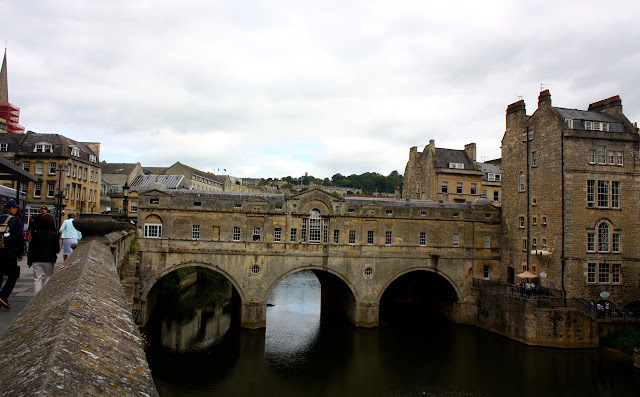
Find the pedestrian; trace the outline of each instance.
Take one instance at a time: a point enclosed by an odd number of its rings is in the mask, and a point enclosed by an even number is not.
[[[48,207],[44,204],[42,204],[40,210],[40,214],[39,214],[35,216],[30,220],[28,229],[31,234],[36,230],[39,228],[40,221],[43,215],[48,214]]]
[[[519,287],[520,297],[524,297],[525,291],[524,280],[521,280]]]
[[[53,268],[60,250],[58,235],[56,231],[55,221],[52,215],[48,214],[44,214],[40,217],[38,228],[33,234],[28,251],[28,260],[27,262],[29,267],[33,266],[34,276],[34,292],[37,294],[53,274]]]
[[[588,309],[590,313],[593,313],[594,311],[594,304],[592,300],[591,299],[588,303]]]
[[[0,217],[0,224],[7,224],[10,230],[4,233],[3,240],[4,248],[0,248],[0,284],[2,284],[5,274],[9,277],[0,290],[0,306],[9,309],[11,308],[8,299],[19,277],[20,272],[18,262],[23,258],[25,247],[23,229],[23,224],[17,214],[19,206],[14,200],[8,200],[5,204],[4,212]]]
[[[73,248],[71,246],[78,243],[78,242],[82,237],[81,232],[76,229],[73,224],[73,221],[76,214],[70,213],[67,220],[64,221],[60,229],[61,236],[63,243],[63,255],[64,261],[73,252]]]

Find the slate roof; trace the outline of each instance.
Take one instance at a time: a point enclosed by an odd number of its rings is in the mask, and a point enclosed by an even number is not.
[[[3,133],[5,134],[0,134],[0,143],[7,144],[8,144],[8,152],[16,152],[18,149],[20,141],[25,137],[25,134],[15,134]]]
[[[490,173],[498,174],[502,174],[502,166],[500,162],[500,164],[490,163],[477,163],[478,167],[478,169],[482,171],[483,173],[482,180],[487,180],[487,174]]]
[[[237,200],[245,200],[255,198],[260,198],[271,201],[280,201],[284,202],[284,194],[262,193],[240,192],[216,191],[178,190],[177,190],[170,192],[174,195],[210,198]]]
[[[162,174],[167,167],[142,167],[143,171],[145,175],[158,174]]]
[[[627,132],[624,123],[620,120],[608,114],[600,112],[596,112],[572,109],[558,108],[554,108],[562,118],[567,119],[574,119],[573,129],[584,130],[584,120],[588,121],[605,122],[609,123],[609,132],[615,132],[622,133]]]
[[[17,137],[19,140],[15,149],[16,155],[21,155],[51,157],[49,156],[70,157],[70,146],[77,146],[80,152],[79,158],[89,161],[90,155],[98,156],[85,144],[76,141],[59,134],[42,134],[30,131],[25,134],[1,134],[0,139],[1,143],[10,143]],[[53,152],[45,153],[37,153],[33,151],[36,144],[44,142],[52,145]],[[95,166],[100,166],[97,162]],[[11,145],[9,151],[11,151]]]
[[[100,163],[102,171],[102,174],[124,174],[128,175],[134,170],[138,163],[108,163],[104,161]]]
[[[440,148],[436,148],[436,167],[443,168],[449,168],[449,163],[459,163],[464,164],[464,170],[474,170],[473,163],[464,150],[450,149]]]

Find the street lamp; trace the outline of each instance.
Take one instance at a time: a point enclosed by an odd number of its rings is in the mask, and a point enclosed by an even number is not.
[[[61,225],[61,217],[63,208],[67,206],[62,204],[63,193],[62,190],[62,173],[68,170],[63,166],[55,170],[58,174],[58,191],[55,196],[56,198],[56,204],[55,202],[56,212],[57,230],[59,230]]]
[[[122,188],[123,190],[123,215],[124,219],[128,219],[128,200],[130,187],[125,179],[125,183]]]

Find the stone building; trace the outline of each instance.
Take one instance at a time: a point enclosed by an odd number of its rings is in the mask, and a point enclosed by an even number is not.
[[[58,202],[57,195],[59,191],[62,195],[61,202],[65,212],[86,213],[99,212],[100,206],[100,192],[101,170],[99,162],[100,148],[100,143],[78,142],[59,134],[42,134],[29,131],[25,134],[0,134],[0,155],[38,177],[41,181],[34,183],[23,183],[18,188],[27,194],[26,216],[30,216],[39,213],[40,204],[46,204],[57,219],[56,208]]]
[[[503,186],[503,264],[506,268],[505,277],[510,282],[514,280],[514,274],[529,270],[540,277],[542,285],[566,291],[567,296],[594,300],[607,299],[619,308],[636,304],[640,297],[639,267],[640,247],[635,241],[640,232],[639,173],[640,136],[637,127],[623,115],[621,99],[616,96],[591,104],[587,110],[580,110],[552,107],[550,91],[546,90],[539,94],[538,107],[532,115],[527,115],[524,100],[508,105],[506,112],[506,130],[502,142]]]
[[[501,206],[502,176],[502,166],[501,159],[497,159],[477,164],[482,173],[480,184],[481,197],[489,200],[496,206]]]
[[[201,191],[223,191],[223,183],[216,180],[216,175],[211,173],[199,170],[176,161],[176,163],[165,169],[162,173],[166,175],[183,175],[188,182],[191,189]]]
[[[109,163],[103,161],[100,163],[102,172],[101,185],[101,195],[100,202],[101,212],[105,213],[117,210],[121,211],[121,208],[117,205],[122,204],[122,194],[125,181],[129,186],[136,177],[144,175],[143,169],[140,163]]]
[[[432,139],[421,154],[415,146],[410,149],[409,158],[405,170],[402,191],[402,198],[431,200],[444,203],[451,202],[462,203],[469,202],[477,198],[486,198],[499,206],[501,193],[500,172],[501,167],[498,163],[483,165],[476,162],[476,144],[472,143],[466,145],[464,150],[437,148],[433,139]]]

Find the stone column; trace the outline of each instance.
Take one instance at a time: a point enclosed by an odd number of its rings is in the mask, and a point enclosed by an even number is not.
[[[359,327],[370,328],[377,327],[379,323],[379,304],[365,303],[356,303],[352,308],[352,312],[349,321],[354,325]]]
[[[267,305],[262,303],[252,302],[244,303],[243,301],[241,308],[241,315],[240,323],[241,327],[245,328],[254,329],[266,328],[266,313]]]

